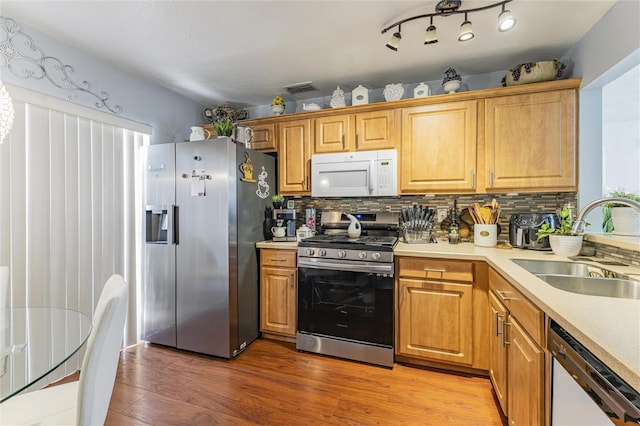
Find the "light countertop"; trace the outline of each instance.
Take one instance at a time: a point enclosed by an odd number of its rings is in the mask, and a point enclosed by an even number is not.
[[[452,245],[440,240],[437,244],[407,244],[399,241],[394,250],[395,256],[411,256],[485,261],[496,270],[550,317],[563,327],[593,353],[633,387],[640,392],[640,300],[581,295],[556,289],[511,261],[512,258],[555,260],[565,261],[569,259],[546,251],[476,247],[471,242]],[[264,241],[257,243],[257,248],[271,248],[296,250],[297,242],[282,242]],[[640,272],[638,268],[606,265],[608,269],[640,279]]]

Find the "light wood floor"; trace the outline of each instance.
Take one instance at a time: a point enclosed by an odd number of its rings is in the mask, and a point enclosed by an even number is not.
[[[481,377],[450,374],[398,364],[391,369],[317,355],[297,352],[292,344],[259,339],[233,361],[192,354],[158,346],[141,344],[127,349],[122,353],[106,425],[201,425],[222,424],[245,425],[252,424],[297,425],[317,424],[328,425],[362,425],[385,424],[424,425],[506,425],[497,407],[489,380]]]

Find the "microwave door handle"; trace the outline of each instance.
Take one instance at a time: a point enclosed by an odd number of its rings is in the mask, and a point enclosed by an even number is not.
[[[369,193],[371,194],[374,190],[373,174],[374,164],[374,160],[370,160],[369,179]]]

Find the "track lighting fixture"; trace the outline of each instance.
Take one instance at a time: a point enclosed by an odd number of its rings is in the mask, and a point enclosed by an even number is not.
[[[394,33],[389,41],[386,45],[389,49],[396,51],[398,50],[399,44],[401,40],[401,28],[399,24],[398,26],[398,31]]]
[[[418,19],[426,18],[430,18],[430,23],[426,30],[424,45],[438,43],[436,32],[436,27],[433,23],[434,17],[447,17],[456,14],[464,14],[464,20],[460,28],[458,41],[467,41],[473,39],[474,35],[471,22],[468,18],[469,14],[494,8],[501,7],[502,11],[498,17],[498,31],[505,32],[511,29],[515,25],[517,21],[510,11],[505,8],[506,4],[514,0],[503,0],[495,3],[480,7],[463,10],[461,10],[462,0],[442,0],[437,3],[434,13],[429,13],[415,16],[401,20],[390,25],[382,30],[382,34],[397,27],[397,30],[385,46],[397,52],[401,38],[401,24]]]
[[[509,10],[505,10],[505,2],[502,5],[502,11],[499,17],[499,21],[498,30],[501,32],[505,32],[511,29],[516,23],[516,19],[514,18]]]
[[[428,28],[426,30],[426,35],[425,39],[424,44],[433,44],[438,42],[436,31],[436,27],[433,24],[433,17],[431,17],[430,20],[430,24]]]
[[[470,40],[475,37],[472,28],[472,24],[467,18],[467,13],[465,13],[465,19],[460,28],[460,33],[458,39],[458,41],[466,41]]]

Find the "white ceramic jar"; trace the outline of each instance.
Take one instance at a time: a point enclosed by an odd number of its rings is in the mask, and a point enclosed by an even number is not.
[[[352,93],[352,104],[353,106],[358,105],[368,104],[369,103],[368,94],[368,89],[362,85],[358,85],[358,87],[353,90]]]
[[[421,98],[426,97],[431,95],[431,89],[426,83],[422,82],[419,85],[414,88],[414,98]]]

